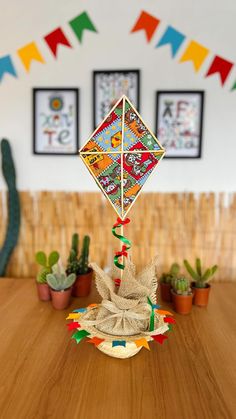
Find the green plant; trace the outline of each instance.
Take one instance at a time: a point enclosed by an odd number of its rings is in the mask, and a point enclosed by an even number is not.
[[[20,202],[19,195],[16,188],[16,174],[10,145],[7,139],[3,139],[1,142],[2,164],[2,172],[8,187],[8,222],[4,242],[2,247],[0,251],[0,276],[4,276],[6,271],[7,265],[11,255],[17,243],[19,234],[20,224]]]
[[[47,282],[50,287],[51,288],[56,291],[63,291],[71,287],[75,281],[76,277],[77,276],[73,273],[67,275],[64,269],[58,265],[54,265],[53,268],[53,273],[51,273],[47,274],[46,278]]]
[[[192,294],[192,290],[191,289],[189,280],[184,277],[179,277],[181,278],[175,278],[172,282],[172,286],[175,293],[179,295],[188,295]]]
[[[218,268],[218,267],[219,266],[215,265],[210,268],[206,269],[204,273],[203,274],[201,260],[198,258],[196,258],[195,267],[196,265],[196,269],[195,271],[186,259],[184,260],[184,264],[188,272],[195,282],[195,287],[198,288],[205,288],[207,287],[207,283],[214,274]]]
[[[77,233],[74,233],[72,237],[72,241],[71,248],[68,260],[67,269],[67,273],[75,273],[77,277],[77,275],[86,274],[89,270],[88,261],[89,253],[90,237],[86,235],[83,240],[82,248],[80,256],[78,256],[79,252],[79,237]]]
[[[179,264],[175,263],[174,262],[171,266],[170,271],[167,273],[163,273],[160,279],[161,282],[167,284],[171,284],[173,280],[177,277],[180,271],[180,267]]]
[[[47,258],[47,257],[45,253],[46,252],[40,251],[36,253],[35,258],[36,262],[42,267],[39,273],[38,274],[36,279],[38,283],[47,283],[46,277],[47,275],[48,274],[52,272],[52,267],[58,262],[59,258],[60,257],[58,252],[56,251],[52,251]]]

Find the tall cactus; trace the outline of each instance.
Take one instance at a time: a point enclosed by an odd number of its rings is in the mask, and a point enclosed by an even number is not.
[[[83,244],[80,259],[80,270],[82,274],[83,274],[87,273],[89,268],[88,267],[89,249],[90,241],[90,237],[86,235],[83,240]]]
[[[19,195],[16,188],[16,175],[15,170],[14,163],[9,142],[5,139],[2,139],[1,143],[2,163],[2,172],[8,187],[8,223],[5,236],[4,242],[2,247],[0,251],[0,276],[5,276],[7,265],[11,255],[17,243],[19,234],[20,224],[20,202]]]

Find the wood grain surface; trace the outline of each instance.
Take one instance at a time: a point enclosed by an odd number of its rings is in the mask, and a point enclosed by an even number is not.
[[[135,357],[125,360],[111,358],[103,354],[92,345],[83,341],[78,345],[72,341],[65,325],[65,317],[72,309],[85,306],[89,303],[99,301],[95,290],[88,299],[74,299],[69,310],[55,312],[50,303],[39,302],[36,295],[34,280],[26,279],[0,279],[0,419],[143,419],[230,419],[236,419],[236,303],[236,288],[234,284],[214,284],[207,309],[193,307],[192,313],[187,316],[175,315],[177,323],[164,344],[150,343],[151,351],[144,349]]]

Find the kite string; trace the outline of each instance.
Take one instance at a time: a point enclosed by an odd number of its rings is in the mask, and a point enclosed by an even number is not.
[[[128,256],[127,249],[128,251],[131,247],[131,241],[126,238],[123,234],[123,226],[129,223],[131,219],[127,218],[125,220],[121,220],[118,216],[117,221],[114,225],[113,224],[112,231],[113,235],[124,243],[122,246],[121,250],[115,253],[114,260],[114,264],[120,269],[124,270],[125,265],[124,264],[119,262],[119,258],[121,257],[123,258]],[[116,230],[117,228],[121,228],[122,234],[117,234]],[[115,281],[118,282],[117,278]]]

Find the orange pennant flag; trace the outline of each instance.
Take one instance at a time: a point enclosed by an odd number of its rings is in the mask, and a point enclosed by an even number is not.
[[[131,33],[141,30],[144,30],[146,34],[147,41],[150,42],[152,37],[153,36],[156,29],[160,22],[160,20],[155,17],[144,11],[142,11],[134,26],[131,31]]]
[[[173,313],[170,312],[165,310],[156,309],[155,312],[159,313],[157,314],[165,315],[169,315],[173,316]]]
[[[144,347],[149,350],[150,350],[149,344],[148,343],[146,339],[144,338],[142,338],[134,341],[137,347]]]
[[[28,44],[25,46],[19,49],[17,52],[27,72],[28,71],[30,70],[31,62],[33,61],[37,61],[43,63],[45,63],[45,61],[38,48],[34,41],[33,43]]]
[[[106,339],[103,339],[99,338],[95,336],[90,339],[86,341],[89,343],[91,343],[95,345],[96,346],[97,346],[105,340]]]
[[[88,308],[94,308],[98,306],[98,304],[94,303],[90,304],[89,303]]]
[[[184,52],[181,58],[180,57],[180,62],[192,61],[194,67],[196,72],[198,71],[209,53],[209,49],[206,48],[200,44],[194,41],[191,41]]]

